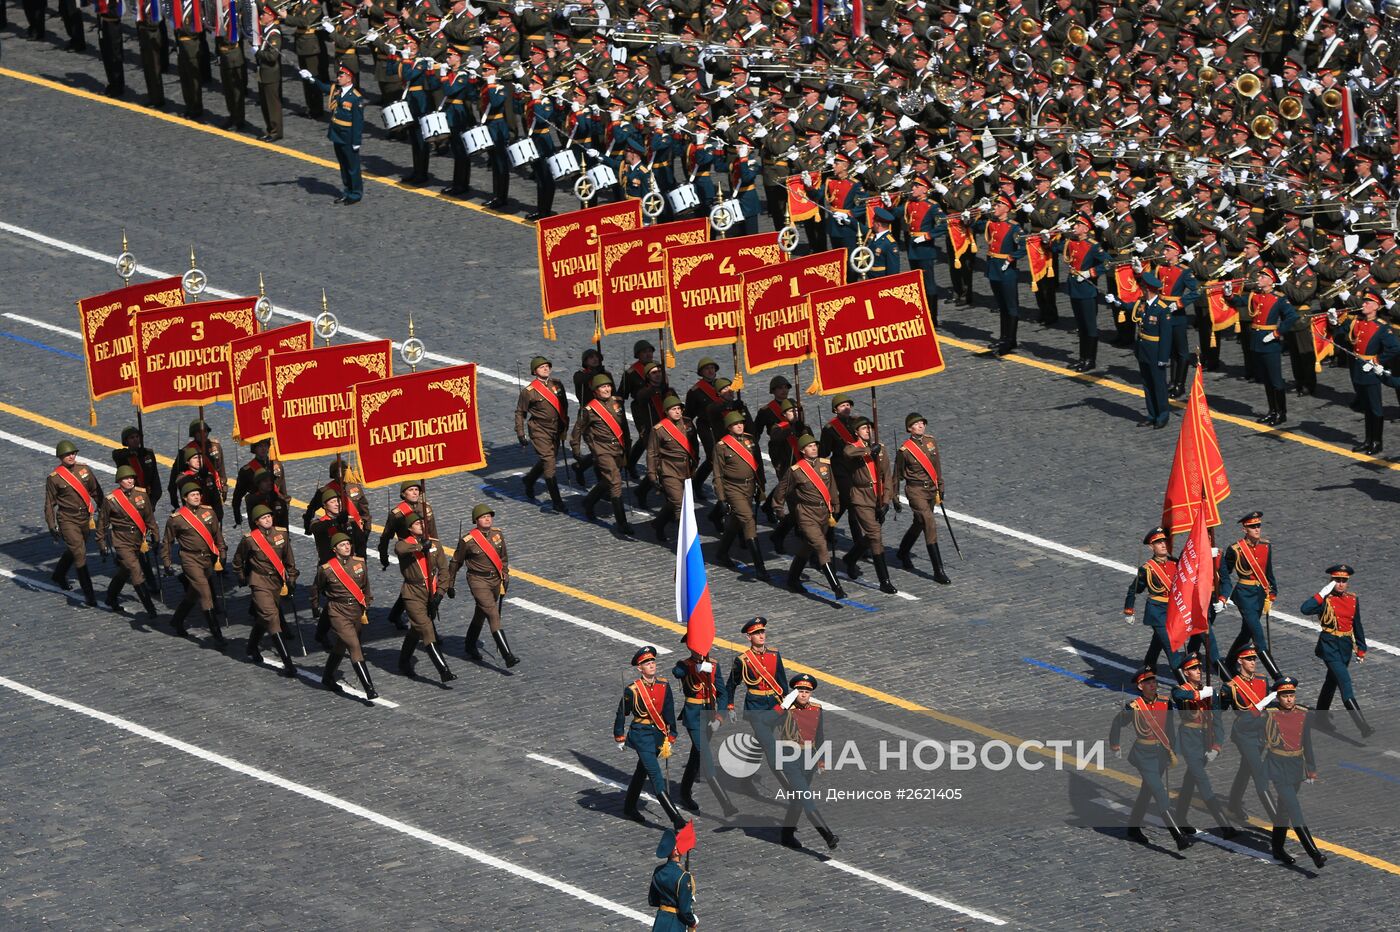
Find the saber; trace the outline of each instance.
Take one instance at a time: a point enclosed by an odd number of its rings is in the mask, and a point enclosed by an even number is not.
[[[951,541],[960,558],[963,556],[959,547],[945,506],[940,497],[939,506],[942,512],[949,535]]]
[[[299,616],[297,608],[295,595],[289,586],[288,597],[291,601],[293,620],[292,627],[295,632],[302,651],[303,658],[307,657],[308,653],[300,626]]]

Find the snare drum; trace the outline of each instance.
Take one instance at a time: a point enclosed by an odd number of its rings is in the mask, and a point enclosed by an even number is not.
[[[729,199],[719,202],[718,206],[724,208],[729,214],[735,224],[741,222],[745,217],[743,209],[738,199]]]
[[[530,163],[537,159],[539,154],[536,144],[532,139],[527,138],[518,141],[508,146],[507,151],[511,167],[516,168]]]
[[[700,202],[695,186],[691,183],[685,183],[669,193],[668,198],[673,213],[679,214],[684,211],[698,206]]]
[[[491,137],[489,128],[483,124],[464,131],[461,136],[466,152],[470,154],[490,148],[494,143]]]
[[[450,131],[446,114],[440,111],[435,111],[427,114],[419,121],[421,137],[426,141],[434,141],[448,136]]]
[[[386,130],[396,130],[411,123],[413,119],[409,105],[406,101],[400,100],[394,102],[383,108],[381,115]]]
[[[546,162],[552,177],[556,181],[578,172],[580,167],[576,154],[571,150],[565,150],[556,153],[547,158]]]
[[[618,180],[615,172],[612,167],[605,164],[598,164],[587,171],[586,175],[593,184],[596,190],[601,190],[616,185]]]

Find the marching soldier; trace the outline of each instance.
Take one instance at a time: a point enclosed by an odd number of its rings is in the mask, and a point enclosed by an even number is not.
[[[817,686],[816,678],[803,672],[791,678],[788,685],[795,695],[790,706],[783,715],[780,739],[804,749],[801,755],[783,766],[782,773],[790,789],[800,795],[789,802],[784,815],[781,839],[783,845],[797,850],[802,847],[796,836],[796,827],[800,814],[804,811],[829,848],[835,850],[839,841],[817,808],[812,791],[812,783],[818,770],[825,768],[823,763],[812,763],[809,758],[809,748],[823,746],[825,738],[822,707],[811,700],[811,693]]]
[[[268,507],[274,515],[274,527],[289,528],[289,504],[290,498],[284,487],[280,490],[275,482],[273,473],[269,469],[265,469],[258,473],[254,490],[244,500],[249,510],[260,505]]]
[[[148,573],[149,538],[155,523],[154,505],[146,490],[136,484],[136,471],[130,466],[120,466],[116,472],[117,487],[104,498],[98,514],[96,531],[100,550],[105,557],[109,550],[108,540],[110,532],[110,550],[116,554],[117,570],[110,583],[105,600],[109,610],[118,611],[121,590],[130,581],[149,618],[155,619],[156,613],[149,588],[154,581]]]
[[[316,80],[310,70],[303,68],[300,72],[301,79],[309,85],[314,84],[318,93],[327,94],[326,105],[332,113],[326,136],[332,143],[341,170],[342,192],[334,204],[353,205],[363,198],[363,185],[359,152],[363,133],[363,95],[354,85],[354,74],[348,67],[341,66],[337,69],[335,86]],[[308,100],[314,93],[308,88]],[[318,42],[313,34],[312,43]],[[313,114],[319,118],[321,111]],[[299,34],[298,45],[302,42]]]
[[[648,893],[648,903],[657,910],[652,927],[653,932],[684,932],[698,927],[698,917],[694,914],[695,888],[693,877],[681,866],[682,854],[678,849],[676,831],[672,829],[664,832],[655,855],[666,860],[653,871]]]
[[[318,504],[323,511],[310,525],[306,532],[312,536],[318,550],[318,562],[324,562],[331,558],[334,550],[332,539],[337,533],[344,533],[354,541],[357,536],[350,530],[351,524],[343,508],[345,500],[328,486],[319,490],[312,498],[312,505]]]
[[[97,603],[87,563],[87,537],[95,527],[98,503],[102,496],[101,489],[91,468],[77,461],[77,445],[65,439],[56,446],[56,453],[59,463],[46,479],[44,517],[54,543],[64,543],[65,550],[51,576],[54,583],[65,590],[72,589],[67,577],[69,567],[74,568],[88,607],[95,607]]]
[[[331,637],[328,643],[329,655],[324,667],[321,681],[324,688],[337,693],[342,692],[336,673],[347,652],[367,699],[371,701],[380,696],[374,686],[362,651],[358,633],[359,627],[367,623],[367,609],[373,600],[365,560],[353,554],[353,542],[348,535],[338,532],[331,539],[333,555],[319,566],[312,598],[312,611],[326,618]]]
[[[282,74],[281,56],[283,40],[277,9],[272,5],[265,3],[258,8],[261,43],[254,51],[260,106],[266,129],[260,140],[267,142],[274,142],[283,139]]]
[[[1208,810],[1216,820],[1222,837],[1230,839],[1239,833],[1229,822],[1214,791],[1206,769],[1220,750],[1217,732],[1215,689],[1203,684],[1203,665],[1199,656],[1193,654],[1181,665],[1183,680],[1171,689],[1171,702],[1176,711],[1176,746],[1187,767],[1187,773],[1183,776],[1178,793],[1175,814],[1184,834],[1196,834],[1187,823],[1193,795],[1198,790]]]
[[[1166,370],[1170,362],[1171,348],[1171,316],[1174,308],[1160,299],[1161,280],[1148,271],[1137,275],[1144,295],[1133,307],[1131,317],[1135,327],[1135,353],[1144,391],[1147,417],[1137,425],[1161,430],[1169,423],[1171,410],[1168,399]]]
[[[309,534],[317,506],[324,508],[327,501],[338,498],[349,523],[342,528],[354,541],[356,555],[365,556],[369,529],[372,525],[372,517],[368,500],[361,485],[344,481],[347,471],[345,463],[338,459],[331,461],[328,469],[329,481],[308,505],[302,516],[303,526]]]
[[[1216,605],[1217,613],[1227,609],[1232,600],[1241,615],[1241,629],[1227,656],[1233,659],[1246,644],[1252,644],[1270,675],[1276,679],[1281,675],[1271,656],[1267,634],[1261,619],[1268,615],[1278,591],[1272,564],[1271,543],[1262,538],[1262,512],[1254,511],[1239,519],[1245,535],[1230,546],[1223,555],[1219,576],[1219,588]]]
[[[1317,777],[1317,768],[1311,736],[1312,724],[1306,708],[1296,704],[1297,681],[1291,677],[1283,677],[1273,685],[1278,704],[1266,710],[1264,726],[1267,770],[1278,799],[1278,810],[1272,830],[1272,853],[1276,859],[1289,865],[1295,860],[1283,850],[1288,828],[1292,827],[1304,849],[1318,869],[1325,865],[1327,859],[1318,848],[1307,827],[1297,794],[1302,782],[1313,783]]]
[[[425,519],[414,513],[401,528],[395,548],[403,580],[399,598],[412,624],[401,646],[397,670],[406,675],[413,675],[413,653],[420,641],[444,684],[456,679],[438,648],[434,622],[441,599],[439,588],[444,561],[440,543],[425,532]]]
[[[647,444],[647,475],[638,489],[638,498],[642,497],[644,488],[659,487],[666,501],[650,524],[659,542],[664,540],[666,527],[676,520],[684,501],[684,482],[693,476],[699,455],[699,443],[694,423],[684,415],[684,405],[676,395],[670,394],[661,402],[666,416],[649,432]]]
[[[637,754],[638,761],[626,793],[623,812],[629,819],[644,823],[644,819],[637,805],[644,782],[649,779],[654,794],[675,828],[680,829],[686,822],[670,799],[666,780],[659,761],[669,758],[676,738],[676,724],[670,683],[656,674],[656,649],[649,646],[638,649],[630,664],[638,670],[638,679],[628,685],[618,705],[613,730],[614,739],[619,750],[630,748]],[[632,719],[629,727],[626,719]]]
[[[1264,761],[1264,707],[1275,698],[1265,679],[1256,675],[1257,653],[1253,647],[1245,647],[1236,658],[1238,674],[1221,686],[1221,707],[1236,711],[1231,730],[1231,740],[1239,752],[1241,760],[1232,782],[1228,807],[1229,814],[1240,824],[1247,824],[1249,819],[1243,808],[1244,794],[1252,780],[1267,819],[1274,820],[1276,810],[1268,794],[1268,775]]]
[[[767,581],[769,576],[757,538],[757,526],[754,514],[756,504],[765,500],[765,473],[757,442],[746,431],[746,418],[742,411],[730,411],[725,414],[723,423],[725,432],[716,443],[713,455],[716,462],[713,473],[716,498],[726,514],[725,528],[720,537],[716,558],[723,567],[735,568],[729,552],[736,536],[742,533],[745,545],[751,557],[757,578]]]
[[[913,178],[910,199],[904,204],[903,227],[910,268],[922,271],[925,296],[934,326],[938,325],[938,289],[934,275],[939,255],[939,241],[946,236],[946,220],[942,210],[928,196],[933,181],[921,173]]]
[[[434,513],[423,494],[422,483],[417,480],[404,480],[399,486],[401,502],[388,512],[378,545],[378,550],[382,571],[387,570],[390,561],[388,551],[391,543],[397,543],[415,520],[421,518],[424,523],[424,532],[430,540],[440,540]],[[403,628],[401,618],[405,607],[401,595],[390,609],[390,621],[397,627]]]
[[[479,663],[483,660],[477,645],[483,623],[488,625],[501,657],[508,669],[521,662],[511,649],[500,621],[500,604],[510,580],[508,556],[503,534],[494,524],[494,511],[488,504],[477,504],[472,511],[473,528],[458,541],[448,572],[447,596],[455,599],[455,581],[460,568],[466,566],[468,588],[475,601],[474,613],[465,640],[466,657]]]
[[[1128,839],[1145,844],[1150,843],[1141,826],[1150,799],[1154,800],[1178,850],[1186,850],[1192,841],[1178,826],[1172,812],[1164,778],[1175,757],[1167,729],[1168,703],[1158,697],[1156,674],[1150,667],[1138,672],[1133,681],[1140,694],[1114,717],[1108,743],[1116,756],[1122,757],[1120,738],[1123,728],[1131,723],[1136,740],[1129,754],[1129,760],[1138,771],[1142,781],[1129,818]]]
[[[1384,368],[1382,361],[1400,356],[1400,345],[1390,325],[1377,317],[1383,300],[1378,290],[1370,289],[1363,294],[1360,316],[1339,324],[1335,311],[1328,314],[1328,321],[1334,336],[1343,339],[1352,353],[1349,366],[1350,377],[1364,417],[1365,439],[1352,447],[1353,451],[1376,455],[1382,452],[1383,445],[1384,411],[1381,391]]]
[[[644,365],[642,382],[632,395],[631,406],[633,425],[637,431],[628,458],[628,470],[633,470],[647,451],[657,423],[666,417],[665,399],[675,394],[665,380],[665,369],[659,362],[649,361]],[[644,477],[634,492],[639,507],[646,507],[646,500],[652,485]],[[630,367],[627,374],[633,374]]]
[[[1306,615],[1319,615],[1321,627],[1314,654],[1326,664],[1328,672],[1318,697],[1316,708],[1319,727],[1331,731],[1330,709],[1334,693],[1340,688],[1344,705],[1363,738],[1369,738],[1374,732],[1365,719],[1357,702],[1349,668],[1353,655],[1358,663],[1363,663],[1367,649],[1358,597],[1349,591],[1349,581],[1354,572],[1348,564],[1338,564],[1328,568],[1329,583],[1302,605],[1300,611]]]
[[[717,386],[719,364],[709,356],[701,358],[696,367],[697,380],[687,393],[685,398],[686,414],[693,422],[705,453],[705,459],[695,474],[696,492],[700,493],[700,487],[713,469],[713,451],[714,443],[713,424],[707,416],[707,411],[712,404],[722,403],[723,399]]]
[[[876,569],[881,591],[890,594],[898,593],[889,578],[882,537],[882,524],[890,504],[894,499],[893,481],[888,454],[884,447],[873,439],[873,423],[862,416],[852,420],[857,439],[843,448],[842,453],[850,483],[849,501],[852,514],[859,531],[852,549],[843,560],[849,577],[855,580],[860,574],[858,562],[865,553],[870,553]]]
[[[247,645],[247,656],[257,664],[264,662],[259,648],[265,635],[269,637],[282,664],[281,675],[295,678],[297,672],[283,635],[284,617],[280,599],[292,595],[298,574],[290,535],[286,529],[275,526],[273,510],[264,505],[251,507],[249,514],[249,531],[240,543],[233,560],[233,568],[241,583],[250,589],[250,613],[253,622]]]
[[[95,0],[95,10],[99,49],[107,79],[107,83],[104,93],[108,98],[122,98],[125,92],[123,35],[121,25],[122,4],[119,0]]]
[[[270,440],[264,439],[251,444],[252,458],[239,471],[236,478],[232,496],[232,508],[235,525],[242,525],[242,505],[245,499],[258,490],[260,478],[264,473],[269,475],[272,487],[283,500],[291,498],[285,483],[285,476],[281,462],[270,459]],[[285,521],[277,526],[286,527]],[[286,510],[284,505],[283,516]]]
[[[532,381],[521,390],[515,412],[515,430],[520,446],[532,445],[538,459],[522,479],[526,496],[532,502],[537,501],[535,483],[542,477],[549,492],[554,512],[561,514],[567,513],[556,479],[556,458],[569,426],[567,395],[562,381],[552,377],[552,364],[546,357],[538,356],[531,359]]]
[[[802,572],[810,558],[815,562],[838,600],[847,597],[831,567],[827,536],[834,525],[838,495],[833,467],[829,461],[819,457],[819,444],[808,432],[797,439],[801,457],[782,479],[775,494],[775,508],[780,518],[791,506],[802,542],[788,572],[787,587],[794,592],[802,590]]]
[[[767,619],[758,615],[742,625],[741,631],[749,640],[750,648],[736,656],[728,680],[728,710],[730,723],[735,722],[739,716],[734,707],[741,686],[745,689],[743,716],[750,726],[771,768],[776,769],[776,730],[778,723],[777,714],[784,695],[783,684],[788,681],[780,651],[768,649],[766,641]]]
[[[1143,668],[1154,671],[1160,654],[1166,652],[1171,670],[1176,671],[1178,667],[1176,654],[1171,647],[1166,625],[1168,594],[1176,569],[1176,562],[1170,558],[1168,537],[1163,527],[1155,527],[1144,537],[1143,544],[1151,547],[1151,559],[1139,566],[1134,579],[1128,588],[1123,611],[1124,618],[1131,623],[1135,614],[1135,601],[1139,593],[1146,592],[1148,597],[1140,623],[1151,628],[1151,642],[1143,661]]]
[[[911,413],[905,419],[906,429],[910,434],[897,451],[891,488],[891,501],[897,513],[903,509],[899,501],[899,485],[903,483],[905,496],[909,501],[914,521],[901,540],[898,555],[903,569],[912,570],[911,548],[922,533],[930,557],[935,582],[948,586],[951,581],[945,571],[938,542],[934,509],[942,500],[945,493],[945,479],[935,438],[927,432],[927,421],[921,414]]]
[[[195,480],[209,491],[204,504],[214,508],[222,521],[222,500],[227,496],[227,475],[222,448],[219,442],[210,436],[207,423],[198,419],[190,423],[188,433],[190,439],[175,455],[168,487],[172,509],[178,507],[182,497],[177,493],[191,472],[196,476]],[[191,470],[190,457],[197,455],[201,458],[199,465]]]
[[[196,604],[204,612],[215,646],[221,650],[227,645],[221,631],[224,622],[222,593],[216,600],[213,584],[214,573],[222,572],[226,548],[220,524],[214,509],[202,503],[202,489],[195,482],[187,482],[179,489],[185,505],[173,511],[165,526],[160,553],[166,575],[174,575],[171,547],[178,544],[185,593],[172,618],[172,625],[181,638],[190,636],[184,621]]]
[[[581,440],[586,439],[591,450],[598,481],[585,497],[584,514],[589,521],[594,520],[594,510],[598,502],[605,497],[609,498],[613,508],[616,533],[630,539],[633,533],[628,521],[623,496],[623,477],[630,440],[622,402],[613,396],[614,383],[610,374],[600,373],[589,382],[594,398],[582,406],[570,437],[571,448],[576,461],[581,455]]]
[[[820,436],[819,455],[830,462],[835,479],[839,501],[836,516],[846,512],[852,540],[859,536],[859,529],[853,513],[849,509],[850,478],[846,459],[842,454],[846,446],[855,442],[853,399],[848,395],[840,394],[833,397],[830,403],[833,416],[822,428]]]
[[[691,791],[697,778],[702,775],[721,806],[726,818],[738,812],[717,780],[713,753],[710,744],[711,729],[719,726],[725,709],[729,706],[729,690],[714,658],[707,654],[702,656],[692,648],[689,657],[676,663],[671,675],[681,684],[683,703],[681,720],[692,742],[680,786],[679,804],[690,811],[700,811]]]

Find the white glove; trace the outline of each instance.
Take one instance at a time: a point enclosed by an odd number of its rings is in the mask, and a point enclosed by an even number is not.
[[[907,115],[901,116],[897,125],[899,129],[906,131],[914,129],[918,124]]]
[[[591,148],[586,149],[586,154],[591,158],[598,158],[600,154],[598,149],[589,147]]]
[[[1205,752],[1204,757],[1207,764],[1211,763],[1215,760],[1219,753],[1218,749],[1211,748]]]
[[[972,216],[970,210],[964,210],[959,214],[964,222],[970,221]]]
[[[1096,39],[1098,34],[1096,28],[1091,27],[1086,30],[1087,36],[1091,39]]]
[[[306,81],[313,81],[314,77],[310,71],[306,69],[301,69],[298,73],[301,78]]]
[[[1118,299],[1115,294],[1110,293],[1104,295],[1104,299],[1107,304],[1111,305],[1115,305],[1119,303]]]
[[[1214,687],[1210,686],[1206,686],[1198,691],[1198,698],[1209,698],[1214,695],[1215,691]]]
[[[1139,242],[1133,247],[1135,252],[1140,254],[1147,251],[1147,244],[1143,242]]]
[[[1329,583],[1320,590],[1319,595],[1324,598],[1334,590],[1336,585],[1335,581],[1329,581]]]
[[[379,38],[379,34],[378,30],[372,30],[364,36],[366,42],[374,42]]]
[[[1225,612],[1229,610],[1233,607],[1233,604],[1227,600],[1223,599],[1220,599],[1215,602],[1215,606],[1217,614]]]
[[[949,190],[947,186],[940,182],[935,182],[933,188],[940,195],[945,195]]]
[[[1121,747],[1113,750],[1115,758],[1122,759],[1123,753]]]
[[[701,672],[711,672],[713,669],[713,664],[709,661],[703,661],[698,668]]]
[[[946,151],[941,151],[938,156],[940,160],[946,163],[952,161],[953,157],[952,154]]]
[[[729,128],[730,124],[729,120],[727,118],[716,121],[715,130],[718,134],[724,132]]]
[[[1095,220],[1095,227],[1102,229],[1108,229],[1111,223],[1105,218],[1099,218]]]
[[[729,709],[728,712],[728,720],[730,723],[734,723],[738,721],[738,714],[737,710]]]
[[[1092,86],[1096,89],[1101,89],[1104,83],[1102,78],[1096,77],[1092,79]]]
[[[1194,262],[1195,255],[1189,250],[1182,253],[1182,260],[1188,264]]]
[[[683,114],[677,117],[675,121],[675,127],[678,129],[684,129],[688,124],[688,118]]]
[[[1272,691],[1253,705],[1257,711],[1261,711],[1276,699],[1278,695],[1276,691]]]
[[[1125,622],[1131,624],[1137,621],[1135,614],[1131,614],[1125,611],[1122,616]]]
[[[334,24],[329,21],[324,21],[321,25],[322,30],[327,33],[330,34],[334,33]]]
[[[1283,88],[1283,80],[1281,75],[1276,74],[1272,76],[1272,83],[1275,88]]]
[[[972,12],[972,7],[965,3],[959,3],[957,8],[958,14],[967,14]]]
[[[1033,205],[1029,203],[1021,204],[1019,209],[1023,212],[1028,214],[1034,211]]]
[[[1162,106],[1169,106],[1172,102],[1172,98],[1168,95],[1164,94],[1160,94],[1157,98],[1158,104]]]
[[[730,88],[726,86],[721,86],[717,92],[717,96],[722,100],[728,99],[733,94]]]
[[[1348,291],[1344,291],[1339,294],[1339,298],[1344,302],[1350,300],[1352,294]]]
[[[1375,367],[1371,362],[1367,362],[1363,364],[1363,372],[1369,373],[1373,371]]]
[[[623,751],[627,750],[625,742],[615,742],[616,747],[619,751]]]
[[[752,133],[754,139],[759,139],[765,138],[768,134],[768,131],[766,127],[760,125],[755,127]]]
[[[1274,330],[1266,333],[1261,342],[1267,343],[1277,340],[1277,334]]]
[[[646,120],[650,114],[650,109],[646,105],[642,105],[637,108],[636,117],[641,120]]]
[[[796,123],[799,118],[799,114],[794,110],[790,110],[789,113],[787,123]]]
[[[1060,189],[1068,191],[1073,189],[1073,183],[1071,179],[1067,178],[1060,181],[1058,185]]]
[[[1135,273],[1141,274],[1143,270],[1143,265],[1140,259],[1135,257],[1131,261],[1131,267]]]
[[[352,150],[357,152],[361,150],[359,145],[354,145],[356,146],[352,146]]]

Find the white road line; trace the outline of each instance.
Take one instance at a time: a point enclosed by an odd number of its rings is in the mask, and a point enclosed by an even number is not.
[[[1193,838],[1235,853],[1270,863],[1278,863],[1271,854],[1218,836],[1208,832],[1198,830]],[[1119,814],[1131,814],[1130,807],[1106,798],[1095,798],[1095,803]],[[1158,815],[1148,814],[1144,821],[1157,827],[1165,828],[1165,823]]]
[[[989,532],[1125,574],[1136,574],[1137,567],[978,517],[949,509],[946,513],[951,517]],[[0,232],[6,232],[75,254],[110,264],[115,263],[116,257],[48,236],[26,228],[0,222]],[[525,383],[510,374],[478,365],[478,371],[481,375],[515,388],[523,387]],[[1300,617],[1275,611],[1271,618],[1310,631],[1317,631],[1317,624]],[[1371,651],[1400,656],[1400,647],[1371,639],[1368,644]],[[311,320],[315,316],[274,305],[274,313],[296,320]],[[340,332],[360,340],[383,339],[369,333],[342,326]],[[463,364],[466,360],[429,352],[427,358],[448,365]],[[135,271],[154,278],[167,277],[176,274],[139,265]],[[243,295],[209,287],[206,292],[212,296],[231,298]],[[7,315],[13,319],[19,319],[17,315]]]
[[[59,326],[33,318],[8,312],[4,312],[2,316],[6,318],[80,340],[81,332]]]
[[[111,714],[41,691],[0,675],[0,686],[35,700],[79,714],[225,769],[271,785],[376,825],[462,856],[468,859],[566,895],[576,900],[644,924],[652,923],[652,917],[566,882],[383,814],[326,792],[208,750]]]
[[[887,888],[904,894],[914,898],[996,926],[1007,925],[1007,920],[923,892],[841,861],[826,859],[822,863]]]
[[[367,695],[360,689],[352,685],[342,677],[340,683],[340,687],[345,693],[363,701]],[[297,670],[298,676],[320,686],[322,675],[298,665]],[[400,704],[384,698],[382,696],[370,701],[374,704],[387,708],[401,708]],[[275,670],[280,669],[280,664],[274,665],[264,661],[263,666]]]
[[[0,566],[0,577],[10,579],[22,586],[33,590],[62,595],[76,603],[80,603],[85,600],[80,593],[66,591],[50,582],[12,571]]]
[[[528,611],[584,628],[614,640],[638,647],[653,646],[659,655],[673,653],[670,649],[655,645],[650,641],[638,638],[594,622],[560,611],[548,607],[526,599],[515,597],[510,597],[503,600],[507,603]]]
[[[1390,750],[1386,750],[1382,752],[1385,756],[1400,759],[1400,751]]]
[[[923,892],[841,861],[822,859],[821,863],[846,872],[875,884],[904,894],[930,904],[940,906],[966,916],[996,925],[1006,925],[1005,920]],[[584,778],[594,783],[614,789],[625,790],[625,785],[602,777],[583,767],[535,753],[529,753],[527,758],[560,769]],[[653,800],[651,795],[644,793],[643,798]]]
[[[51,445],[45,445],[21,436],[4,431],[0,431],[0,440],[4,440],[24,448],[53,457],[55,447]],[[97,461],[89,462],[84,460],[83,464],[96,471],[115,476],[116,467]]]
[[[1127,672],[1136,673],[1138,668],[1096,654],[1069,646],[1062,646],[1061,650],[1078,656],[1093,663],[1104,665]]]

